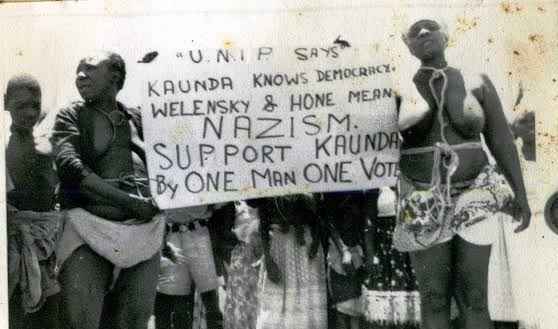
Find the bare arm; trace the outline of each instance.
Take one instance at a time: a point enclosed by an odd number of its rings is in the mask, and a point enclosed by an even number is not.
[[[405,131],[417,126],[422,126],[427,125],[429,127],[433,117],[433,112],[428,104],[416,89],[414,85],[412,87],[408,88],[400,95],[396,96],[396,105],[398,116],[398,126],[400,131]],[[412,83],[416,83],[414,80]]]
[[[486,125],[483,133],[487,144],[490,150],[511,186],[515,194],[516,199],[516,203],[519,208],[522,223],[516,230],[516,232],[522,231],[528,227],[530,220],[531,213],[529,207],[518,154],[514,143],[512,134],[503,111],[501,102],[495,87],[487,76],[483,75],[483,85],[480,97],[482,106],[484,110],[486,118]]]

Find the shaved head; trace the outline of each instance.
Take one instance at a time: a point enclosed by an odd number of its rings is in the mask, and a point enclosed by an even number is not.
[[[41,95],[41,89],[39,83],[36,78],[30,75],[26,74],[21,74],[13,77],[9,80],[6,88],[5,97],[7,101],[13,96],[15,91],[22,89],[26,89],[33,94],[40,97]]]

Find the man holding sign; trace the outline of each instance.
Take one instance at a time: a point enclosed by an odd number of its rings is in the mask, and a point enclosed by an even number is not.
[[[141,121],[139,112],[115,100],[125,81],[125,64],[120,55],[113,53],[101,53],[83,58],[77,67],[76,86],[83,100],[61,110],[56,119],[52,138],[56,151],[56,162],[61,183],[62,207],[67,209],[67,219],[60,242],[59,261],[62,265],[59,279],[62,285],[62,297],[61,314],[65,328],[98,329],[103,313],[111,315],[105,320],[114,323],[114,328],[146,328],[154,303],[159,265],[159,253],[163,240],[165,224],[161,217],[157,216],[158,210],[149,197]]]

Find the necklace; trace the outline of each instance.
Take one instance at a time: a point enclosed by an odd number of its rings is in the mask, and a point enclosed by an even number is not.
[[[126,115],[118,108],[117,104],[114,110],[110,112],[106,112],[106,111],[100,108],[96,108],[97,110],[107,117],[107,118],[111,123],[114,126],[120,126],[124,124],[127,120],[126,119]]]
[[[111,127],[112,135],[110,144],[113,144],[116,138],[116,131],[117,127],[121,126],[127,122],[127,119],[125,114],[118,108],[117,104],[116,107],[113,111],[109,112],[107,112],[101,108],[95,107],[95,111],[96,110],[102,114],[109,120]]]

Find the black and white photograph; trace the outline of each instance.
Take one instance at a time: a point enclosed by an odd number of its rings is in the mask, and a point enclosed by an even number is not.
[[[558,170],[558,113],[553,113],[558,104],[558,5],[551,1],[314,1],[234,2],[215,0],[201,2],[84,0],[76,1],[0,2],[1,55],[0,77],[4,154],[0,167],[0,186],[6,186],[0,224],[0,328],[17,329],[558,329]]]

